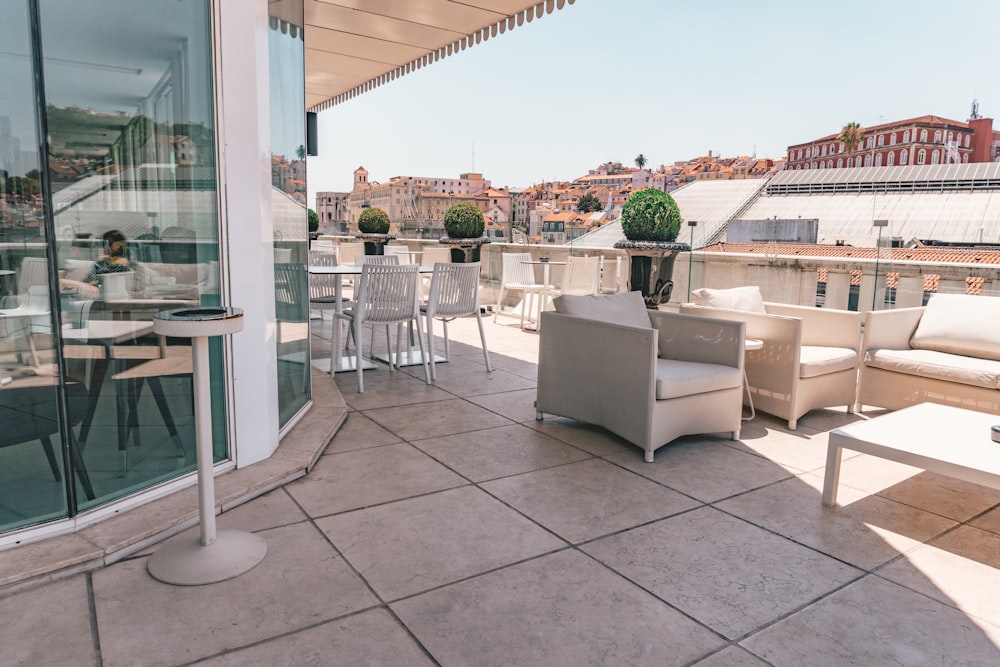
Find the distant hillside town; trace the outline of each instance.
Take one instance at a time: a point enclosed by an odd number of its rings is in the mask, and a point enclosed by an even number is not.
[[[654,188],[669,192],[691,190],[691,195],[676,193],[685,219],[700,221],[704,241],[725,241],[730,222],[762,209],[762,197],[779,194],[780,184],[764,185],[781,172],[840,168],[850,179],[819,179],[841,184],[816,187],[847,192],[866,189],[854,181],[872,181],[874,190],[889,188],[893,172],[858,172],[864,168],[953,166],[1000,162],[1000,131],[993,131],[991,118],[982,118],[974,101],[970,120],[962,122],[929,115],[864,128],[849,122],[839,132],[789,146],[785,158],[724,157],[714,153],[649,169],[643,154],[635,157],[635,168],[618,162],[606,162],[569,181],[544,181],[522,189],[495,186],[480,173],[465,173],[456,178],[424,176],[395,176],[383,183],[371,179],[365,167],[356,168],[351,192],[317,192],[316,203],[321,233],[340,234],[357,233],[357,218],[366,206],[384,208],[393,223],[392,234],[412,238],[437,238],[444,235],[443,218],[449,206],[464,200],[481,209],[487,222],[486,234],[495,240],[563,245],[617,222],[622,207],[634,190]],[[828,232],[833,241],[842,243],[869,233],[856,227],[871,217],[870,210],[863,215],[839,211],[840,203],[832,205],[838,212],[838,230]],[[901,178],[911,190],[926,194],[931,187],[920,174],[909,171]],[[959,238],[952,239],[948,230],[935,229],[934,241],[967,242],[973,228],[967,222]],[[821,212],[789,207],[782,217],[817,219]],[[981,240],[997,221],[984,219],[975,223],[974,232]],[[746,187],[719,187],[706,184],[752,180]],[[815,234],[822,239],[831,222],[820,223]],[[984,181],[975,186],[981,197],[990,184]],[[787,200],[802,208],[804,200]],[[933,221],[922,220],[921,232]],[[982,204],[991,207],[992,194]],[[617,225],[606,236],[618,234]]]

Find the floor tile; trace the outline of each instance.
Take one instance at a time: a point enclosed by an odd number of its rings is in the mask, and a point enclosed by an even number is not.
[[[368,410],[365,415],[402,439],[409,441],[458,433],[465,433],[493,427],[512,424],[511,420],[463,400],[453,399],[418,405],[404,405],[397,407]]]
[[[828,508],[821,505],[821,479],[806,474],[718,503],[719,508],[827,554],[867,570],[886,562],[955,525],[953,521],[882,498],[841,487],[838,507]]]
[[[335,453],[360,449],[388,444],[399,443],[400,439],[359,412],[348,413],[346,420],[326,449],[325,454]]]
[[[1000,506],[994,508],[990,511],[971,521],[970,525],[995,534],[1000,534]]]
[[[727,441],[722,444],[760,456],[794,473],[806,472],[824,468],[827,454],[827,438],[825,433],[816,435],[808,434],[804,431],[789,432],[759,425],[751,426],[744,425],[739,441]],[[844,460],[856,454],[846,451]]]
[[[766,459],[746,453],[702,437],[686,437],[658,449],[652,464],[625,452],[606,459],[632,471],[704,502],[711,502],[766,485],[791,476],[788,471]]]
[[[140,656],[143,665],[176,665],[293,631],[372,606],[377,601],[313,525],[303,523],[258,533],[268,542],[268,554],[258,566],[234,579],[204,586],[174,586],[155,581],[146,571],[146,558],[122,561],[93,574],[95,606],[98,615],[103,666],[135,665]]]
[[[679,665],[686,664],[720,646],[723,640],[642,590],[577,552],[566,551],[513,566],[393,604],[392,609],[441,665]]]
[[[428,667],[434,664],[411,637],[389,613],[381,609],[376,609],[271,640],[198,663],[205,667],[245,667],[249,665],[336,665],[340,667],[363,667],[379,665],[398,667]]]
[[[473,434],[462,434],[414,441],[413,445],[452,469],[475,482],[483,481],[591,458],[588,453],[519,424],[478,431]]]
[[[43,585],[0,599],[0,647],[3,665],[98,665],[98,656],[93,643],[86,579],[82,576]]]
[[[1000,502],[1000,491],[865,454],[861,454],[841,464],[840,483],[888,498],[915,507],[960,521],[965,521]]]
[[[466,487],[321,519],[316,523],[383,600],[393,600],[564,547],[565,543],[481,491]]]
[[[488,372],[481,357],[477,360],[458,357],[447,363],[437,364],[435,386],[458,396],[468,396],[494,394],[501,392],[535,388],[536,382],[500,369]],[[442,354],[444,349],[438,348],[437,354]]]
[[[997,594],[1000,589],[1000,535],[965,526],[961,526],[926,545],[921,546],[879,571],[879,575],[938,600],[1000,627],[1000,598]]]
[[[466,481],[409,444],[402,443],[324,456],[309,475],[285,486],[291,496],[313,517],[359,508],[463,485]]]
[[[597,456],[611,456],[624,452],[630,452],[639,460],[643,460],[643,451],[637,446],[602,428],[571,419],[546,415],[544,419],[540,421],[525,422],[526,426],[533,428]]]
[[[356,373],[337,373],[335,379],[347,405],[356,410],[368,410],[390,406],[402,406],[451,399],[453,395],[425,382],[422,377],[418,379],[405,373],[390,373],[384,365],[377,370],[365,371],[363,379],[365,388],[364,392],[358,394]]]
[[[940,603],[874,576],[868,577],[741,642],[744,647],[778,667],[838,667],[845,665],[956,665],[984,667],[1000,664],[1000,628],[978,627],[962,613]]]
[[[767,667],[767,663],[743,649],[737,646],[730,646],[713,655],[694,664],[697,667]]]
[[[535,388],[493,394],[470,396],[468,400],[487,409],[502,415],[516,422],[534,421],[536,414],[534,404],[537,392]]]
[[[710,508],[706,507],[593,542],[580,548],[605,564],[677,608],[730,639],[737,638],[837,588],[861,575],[860,571],[786,539]]]
[[[567,540],[576,543],[629,528],[696,507],[699,503],[653,482],[600,460],[591,460],[483,483],[483,488]]]

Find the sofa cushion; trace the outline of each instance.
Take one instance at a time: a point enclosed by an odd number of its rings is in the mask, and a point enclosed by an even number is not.
[[[655,396],[657,400],[662,400],[738,387],[742,387],[743,378],[739,368],[718,364],[681,361],[661,358],[656,361],[656,375]]]
[[[809,346],[803,345],[800,349],[800,367],[799,374],[800,378],[809,378],[857,368],[858,363],[858,356],[857,351],[847,348],[816,346]]]
[[[930,378],[967,385],[995,389],[1000,389],[1000,361],[982,359],[929,350],[899,350],[878,349],[866,351],[865,362],[867,366],[904,374]]]
[[[605,295],[561,295],[552,300],[556,312],[592,320],[618,324],[647,329],[652,327],[641,292],[634,292]]]
[[[70,258],[65,260],[64,264],[65,274],[64,278],[77,281],[82,281],[89,273],[95,264],[95,260],[88,260],[74,259]]]
[[[916,349],[931,350],[987,359],[1000,360],[1000,307],[1000,298],[960,294],[935,294],[929,300],[910,342],[911,347]]]
[[[747,286],[725,289],[717,289],[701,288],[691,291],[692,301],[697,305],[751,312],[766,313],[761,294],[758,286]]]

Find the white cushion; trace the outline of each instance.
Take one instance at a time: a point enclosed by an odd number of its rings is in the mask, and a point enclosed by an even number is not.
[[[95,263],[93,260],[66,259],[64,263],[65,273],[65,278],[77,281],[82,281],[88,274]]]
[[[697,362],[688,362],[661,358],[656,361],[656,375],[655,396],[657,400],[663,400],[705,393],[738,387],[742,387],[743,378],[739,369],[731,366]]]
[[[800,347],[800,378],[807,378],[814,377],[856,368],[858,364],[858,356],[857,351],[847,348],[816,346],[804,346]]]
[[[930,298],[910,343],[912,348],[931,350],[1000,361],[1000,298],[983,296],[956,294],[935,294]]]
[[[593,320],[647,329],[652,327],[641,292],[634,292],[606,295],[561,295],[552,300],[556,312]]]
[[[897,350],[879,349],[866,352],[865,361],[867,366],[904,374],[993,389],[1000,389],[1000,361],[988,360],[929,350]]]
[[[691,291],[693,302],[697,305],[751,312],[766,313],[760,291],[758,286],[747,286],[725,289],[716,289],[702,288]]]

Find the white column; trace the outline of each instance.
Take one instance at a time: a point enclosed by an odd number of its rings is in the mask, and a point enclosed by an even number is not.
[[[271,197],[268,32],[268,0],[219,0],[216,4],[216,80],[220,145],[220,197],[223,204],[223,230],[224,278],[229,294],[228,305],[245,309],[245,329],[232,338],[232,372],[235,399],[230,408],[230,447],[239,468],[269,457],[277,447],[279,427],[274,304]]]

